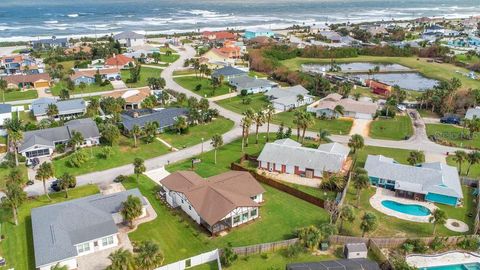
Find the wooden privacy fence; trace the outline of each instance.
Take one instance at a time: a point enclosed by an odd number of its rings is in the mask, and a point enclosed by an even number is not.
[[[244,256],[245,256],[267,252],[273,252],[280,249],[284,249],[298,242],[298,238],[293,238],[295,239],[292,239],[280,241],[268,243],[264,243],[260,244],[241,247],[236,247],[232,248],[233,252],[239,255]]]
[[[400,246],[408,239],[419,239],[425,243],[430,244],[435,237],[431,237],[415,238],[416,237],[408,238],[367,238],[346,236],[338,235],[334,235],[329,238],[330,243],[333,245],[344,245],[348,243],[362,243],[369,244],[369,242],[374,241],[376,245],[380,248],[396,248]],[[450,236],[448,237],[440,237],[446,245],[455,245],[466,236]]]
[[[247,169],[240,165],[235,163],[231,163],[231,169],[239,171],[246,171],[250,172],[255,179],[260,182],[282,191],[300,199],[306,201],[319,207],[324,208],[325,204],[325,201],[321,199],[306,193],[287,185],[269,178],[263,175],[259,174],[255,171]]]

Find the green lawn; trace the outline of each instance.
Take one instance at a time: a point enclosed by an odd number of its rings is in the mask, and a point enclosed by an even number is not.
[[[188,69],[184,70],[177,70],[173,71],[173,76],[188,75],[195,75],[195,70],[191,69]]]
[[[160,46],[160,52],[165,53],[168,51],[170,51],[174,54],[178,54],[177,53],[174,49],[165,47],[166,46],[162,46],[161,48]]]
[[[221,117],[211,122],[206,124],[201,124],[194,126],[189,127],[187,134],[183,134],[179,135],[176,131],[168,131],[158,136],[167,142],[174,147],[179,149],[189,147],[201,143],[203,137],[205,141],[210,139],[215,134],[223,134],[230,130],[234,126],[234,122],[225,118]]]
[[[217,104],[231,111],[241,114],[247,110],[248,108],[252,108],[253,110],[258,111],[262,109],[270,103],[266,98],[265,94],[253,94],[255,95],[242,96],[238,96],[231,98],[218,101],[217,100]],[[246,104],[244,100],[251,99],[250,103]]]
[[[6,91],[4,97],[5,95],[5,101],[12,101],[23,100],[34,99],[38,98],[38,94],[37,90],[28,90],[24,91],[14,90],[12,91]],[[1,95],[0,98],[2,98]]]
[[[334,60],[338,63],[357,62],[397,63],[409,67],[418,71],[427,77],[440,80],[447,80],[453,78],[458,78],[462,83],[461,89],[473,89],[480,88],[480,81],[469,78],[455,71],[460,71],[461,73],[468,74],[470,70],[446,63],[430,63],[423,59],[417,60],[417,57],[392,57],[370,56],[359,56],[352,58],[337,58]],[[331,59],[307,58],[294,58],[282,61],[283,65],[292,70],[299,70],[302,64],[319,63],[330,63]]]
[[[74,94],[91,93],[100,92],[113,90],[113,86],[109,83],[109,84],[104,86],[100,86],[96,84],[92,84],[86,85],[86,87],[82,92],[78,86],[75,87],[74,91],[69,92],[72,96]],[[51,89],[52,94],[56,96],[60,95],[60,93],[62,89],[66,89],[66,85],[63,81],[59,81],[61,82],[55,84]]]
[[[30,111],[19,111],[18,114],[20,118],[20,120],[22,120],[24,124],[29,123],[33,123],[37,122],[35,117],[34,117],[32,112]]]
[[[255,76],[259,78],[267,78],[268,76],[269,75],[265,73],[252,70],[250,70],[248,74],[251,77],[255,77]]]
[[[186,77],[178,77],[173,79],[183,87],[203,97],[209,97],[218,96],[230,93],[230,87],[225,83],[224,83],[213,92],[213,88],[211,84],[211,80],[206,78],[202,78],[193,76]],[[195,88],[198,84],[202,86],[200,90],[196,92]]]
[[[265,201],[260,210],[261,218],[247,225],[236,228],[223,237],[210,238],[209,234],[190,219],[185,214],[171,210],[163,203],[155,198],[155,192],[157,185],[146,177],[142,176],[138,185],[132,176],[129,181],[124,183],[127,189],[133,188],[138,186],[144,196],[146,196],[159,216],[153,221],[140,225],[137,230],[129,234],[131,241],[152,240],[159,244],[165,255],[165,264],[184,258],[217,248],[225,247],[229,241],[235,246],[241,246],[287,239],[294,237],[293,233],[296,228],[311,225],[319,225],[328,221],[328,214],[322,209],[268,186],[264,185],[266,192],[264,196]]]
[[[179,59],[181,57],[177,54],[172,54],[167,56],[166,54],[161,54],[160,61],[161,62],[172,63]]]
[[[469,166],[468,162],[464,162],[461,167],[461,175],[465,176],[469,178],[474,178],[479,179],[480,177],[480,164],[475,164],[471,166],[468,174],[467,176],[467,171]],[[458,170],[458,164],[455,160],[454,156],[452,155],[451,155],[447,157],[447,164],[457,167]]]
[[[421,109],[417,109],[418,113],[419,111],[420,116],[426,118],[424,117],[429,118],[437,118],[441,117],[435,112],[430,111],[432,110]]]
[[[349,134],[351,128],[353,124],[353,120],[349,118],[344,118],[328,120],[322,120],[318,118],[315,118],[315,124],[308,128],[309,130],[317,132],[321,129],[328,130],[331,134],[335,134],[344,135]],[[274,116],[273,123],[279,124],[283,122],[286,127],[291,127],[293,131],[293,134],[296,134],[296,126],[293,122],[294,118],[294,111],[288,111],[279,113]]]
[[[397,116],[394,118],[385,119],[383,118],[379,118],[372,122],[371,122],[370,126],[369,137],[377,139],[398,140],[403,140],[407,137],[411,137],[413,134],[413,128],[411,120],[409,116]]]
[[[154,68],[142,67],[140,73],[140,79],[138,82],[134,83],[127,83],[127,86],[130,87],[135,88],[148,86],[147,79],[152,77],[155,78],[160,78],[162,70]],[[123,81],[126,82],[129,77],[130,79],[130,72],[127,68],[127,70],[121,70],[121,76]]]
[[[474,133],[473,139],[469,140],[470,139],[462,139],[462,132],[464,131],[464,135],[469,135],[468,129],[463,130],[463,128],[459,126],[452,125],[446,124],[426,124],[427,136],[435,136],[439,143],[447,144],[452,146],[468,148],[475,149],[480,149],[480,136],[478,136],[480,133]]]
[[[82,164],[80,168],[72,167],[68,164],[69,156],[63,157],[59,159],[55,159],[53,163],[55,170],[55,175],[59,176],[66,172],[68,172],[74,175],[80,175],[92,172],[104,170],[128,164],[133,162],[134,158],[138,157],[143,159],[147,159],[163,155],[169,152],[169,149],[162,143],[156,140],[149,144],[145,144],[142,140],[138,140],[138,147],[134,149],[134,143],[132,139],[121,136],[120,142],[117,145],[113,146],[113,153],[108,159],[104,159],[101,154],[101,147],[98,146],[84,149],[84,151],[92,156],[86,163]]]
[[[407,159],[410,152],[410,150],[397,149],[391,148],[371,146],[365,146],[363,149],[359,150],[358,155],[357,162],[356,166],[362,167],[363,168],[368,155],[381,155],[392,158],[398,162],[404,164],[408,164]]]
[[[5,187],[8,176],[12,170],[12,168],[8,167],[5,168],[1,167],[0,168],[0,190],[3,190]],[[18,167],[22,173],[22,177],[25,183],[28,180],[27,169],[25,165],[20,163]]]
[[[315,187],[306,186],[280,181],[284,184],[292,187],[308,194],[321,199],[326,200],[334,200],[336,197],[337,193],[332,191],[327,191],[319,189],[321,188]]]
[[[0,208],[0,225],[1,234],[5,236],[4,240],[0,241],[0,256],[5,257],[7,262],[5,269],[10,268],[14,268],[17,270],[26,270],[35,269],[33,242],[33,239],[31,227],[31,219],[30,215],[31,209],[49,204],[58,203],[66,200],[64,197],[64,193],[51,194],[52,201],[49,201],[43,196],[27,200],[19,209],[19,226],[14,226],[13,221],[12,214],[10,209]],[[98,192],[98,188],[93,185],[88,185],[69,190],[69,199],[73,199],[92,195]]]

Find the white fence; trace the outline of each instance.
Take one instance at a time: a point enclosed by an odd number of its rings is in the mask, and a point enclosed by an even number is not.
[[[157,270],[182,270],[199,265],[207,263],[214,261],[217,261],[218,267],[219,270],[221,270],[220,258],[218,249],[198,255],[173,263],[154,269]]]

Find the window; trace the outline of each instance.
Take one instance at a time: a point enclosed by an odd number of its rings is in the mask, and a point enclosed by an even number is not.
[[[233,219],[233,223],[237,223],[240,222],[240,216],[235,216]]]
[[[254,196],[250,198],[253,200],[256,200],[257,199],[257,195]]]
[[[184,200],[182,198],[181,201],[182,205],[184,202]]]
[[[191,259],[187,259],[185,262],[185,266],[186,268],[191,267]]]
[[[79,254],[82,253],[90,251],[90,247],[89,243],[82,243],[84,244],[77,245],[77,251]]]
[[[250,212],[250,216],[253,217],[257,215],[257,209],[254,209]]]
[[[242,220],[247,220],[248,218],[248,212],[244,213],[242,215]]]
[[[191,206],[189,205],[188,209],[189,207],[189,210],[192,210]]]
[[[109,237],[102,238],[102,246],[105,246],[112,245],[114,241],[113,240],[113,236],[109,236]]]

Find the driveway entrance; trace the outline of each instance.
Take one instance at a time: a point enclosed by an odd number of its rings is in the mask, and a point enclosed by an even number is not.
[[[369,133],[369,127],[372,120],[362,119],[355,119],[354,118],[353,125],[350,131],[350,135],[358,134],[364,137],[368,137]]]

